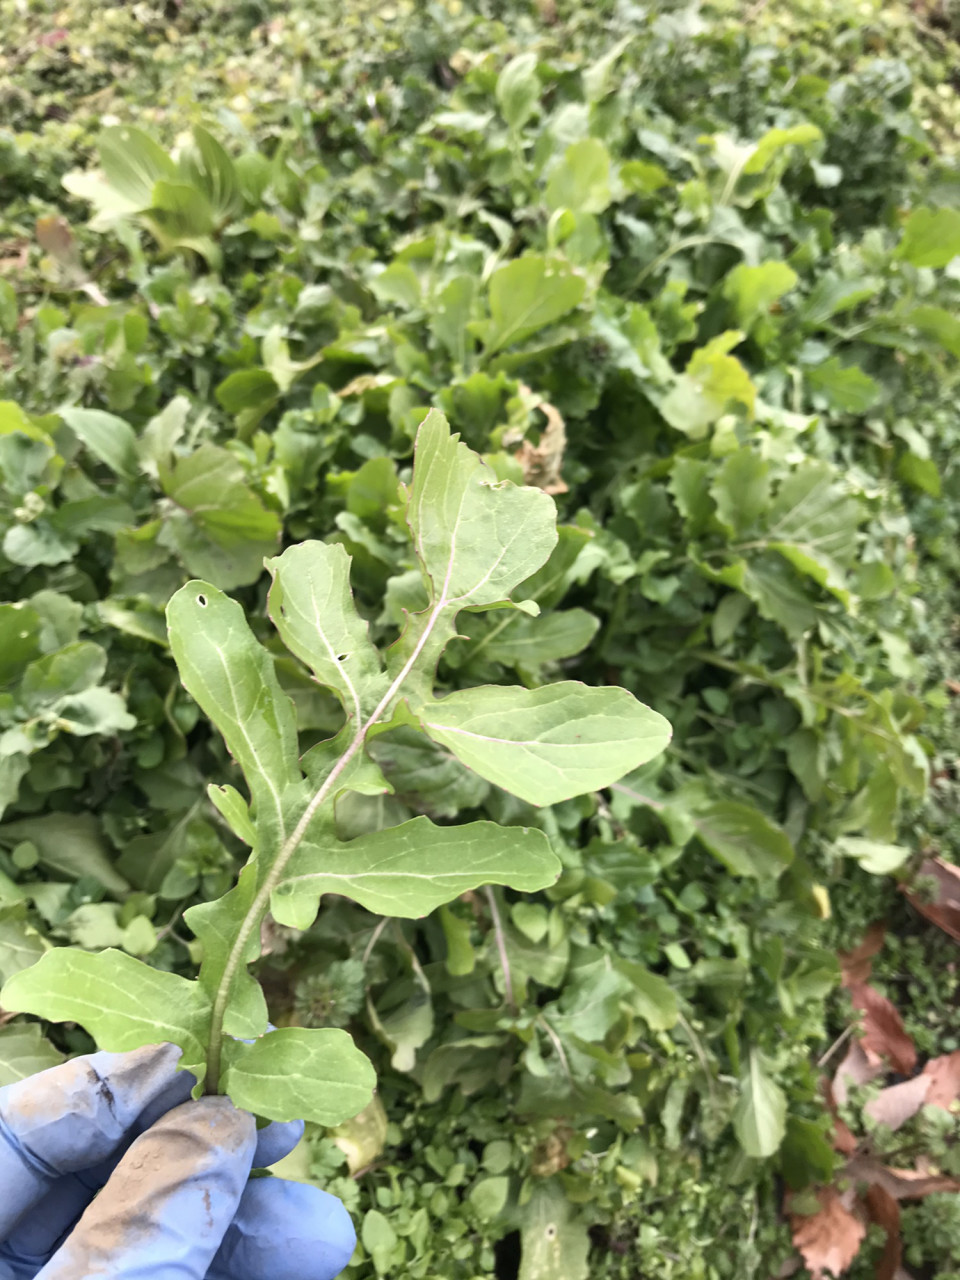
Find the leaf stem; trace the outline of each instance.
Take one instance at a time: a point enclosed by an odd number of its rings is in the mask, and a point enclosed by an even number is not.
[[[495,938],[504,981],[504,994],[510,1008],[515,1014],[518,1010],[515,997],[509,960],[504,933],[498,907],[495,896],[491,887],[487,885],[485,892],[491,914]]]
[[[363,745],[370,730],[392,703],[416,662],[447,604],[444,593],[436,604],[426,625],[409,657],[367,720],[359,726],[353,739],[308,804],[292,832],[283,844],[244,918],[232,945],[218,985],[212,1008],[207,1059],[206,1093],[218,1094],[221,1069],[224,1020],[234,980],[243,964],[248,941],[268,908],[270,899],[294,853],[301,843],[316,813],[331,794],[337,781]]]

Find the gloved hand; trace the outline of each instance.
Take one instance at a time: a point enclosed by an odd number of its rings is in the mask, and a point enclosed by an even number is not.
[[[348,1262],[355,1244],[355,1230],[340,1200],[314,1187],[270,1177],[247,1179],[251,1169],[267,1167],[294,1148],[303,1131],[302,1122],[274,1123],[258,1131],[253,1117],[220,1096],[189,1100],[195,1077],[174,1070],[181,1051],[168,1043],[121,1054],[95,1053],[0,1089],[0,1280],[201,1280],[332,1280]]]

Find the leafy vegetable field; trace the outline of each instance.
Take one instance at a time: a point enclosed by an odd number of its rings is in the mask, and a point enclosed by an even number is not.
[[[314,1108],[307,1138],[279,1169],[342,1195],[359,1228],[349,1280],[396,1274],[416,1280],[707,1280],[795,1275],[960,1277],[960,1093],[957,709],[960,261],[956,19],[945,5],[576,3],[566,0],[145,1],[127,5],[0,0],[0,977],[0,1083],[25,1076],[102,1040],[120,1048],[109,992],[135,980],[158,1001],[213,1000],[215,1030],[191,1064],[223,1062],[234,1096],[255,1111],[297,1106],[299,1085],[330,1063],[285,1057],[290,1097],[244,1093],[270,1051],[238,1043],[267,1011],[290,1047],[324,1043],[362,1083],[375,1065],[378,1094]],[[309,866],[302,770],[330,803],[324,830],[347,869]],[[524,756],[525,725],[598,755],[588,770]],[[263,878],[245,848],[296,835],[290,880]],[[382,875],[384,848],[404,869],[446,867],[433,896]],[[340,629],[322,653],[302,603],[311,589]],[[442,859],[457,824],[474,833],[459,881]],[[210,654],[229,651],[227,683],[210,683]]]

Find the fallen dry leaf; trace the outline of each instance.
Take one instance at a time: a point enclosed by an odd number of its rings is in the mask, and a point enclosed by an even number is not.
[[[909,888],[904,888],[907,899],[916,910],[956,940],[960,942],[960,868],[937,858],[928,858],[921,865],[915,885],[919,880],[923,893]],[[932,880],[934,885],[932,897],[926,892],[926,886]]]
[[[35,231],[37,242],[41,249],[63,265],[75,266],[78,259],[78,250],[69,225],[63,217],[53,215],[36,218]]]
[[[892,1130],[896,1130],[919,1111],[928,1099],[928,1093],[932,1083],[930,1075],[921,1074],[906,1081],[885,1088],[873,1099],[864,1106],[864,1112],[879,1124],[885,1125]]]
[[[881,1187],[895,1200],[918,1199],[930,1194],[960,1190],[960,1180],[949,1176],[918,1168],[909,1170],[893,1168],[868,1155],[858,1155],[849,1161],[843,1173],[843,1177]]]
[[[960,1050],[928,1061],[923,1070],[923,1076],[930,1078],[930,1084],[926,1099],[926,1105],[936,1106],[949,1111],[951,1104],[960,1094]]]
[[[872,959],[882,948],[885,939],[886,925],[881,922],[875,922],[867,931],[859,946],[846,953],[839,953],[838,958],[840,965],[842,986],[849,988],[866,982],[870,975]]]
[[[814,1280],[822,1280],[826,1275],[840,1276],[850,1265],[856,1256],[866,1232],[866,1226],[857,1210],[858,1206],[851,1192],[841,1194],[833,1187],[820,1189],[816,1194],[821,1208],[812,1215],[789,1214],[793,1242],[801,1255]]]
[[[844,1155],[851,1155],[857,1148],[858,1144],[857,1140],[850,1129],[837,1113],[837,1103],[832,1082],[824,1076],[820,1082],[828,1110],[833,1118],[833,1131],[831,1138],[833,1147]],[[846,1096],[846,1088],[843,1084],[844,1099]]]
[[[888,1192],[878,1185],[872,1185],[865,1196],[865,1205],[870,1220],[878,1225],[884,1230],[886,1237],[883,1254],[877,1265],[875,1273],[876,1280],[896,1280],[902,1258],[902,1242],[900,1236],[900,1208],[898,1203]]]
[[[849,1045],[845,1056],[838,1066],[832,1084],[832,1096],[837,1105],[844,1105],[847,1101],[850,1087],[868,1083],[886,1071],[884,1063],[869,1059],[859,1040],[854,1040]]]
[[[916,1065],[917,1054],[915,1046],[905,1030],[899,1013],[889,1000],[867,984],[860,984],[850,988],[851,1001],[863,1014],[864,1033],[860,1043],[869,1061],[874,1062],[886,1060],[902,1075],[912,1075]]]
[[[540,409],[547,421],[536,446],[526,440],[522,441],[514,457],[522,465],[525,483],[541,488],[547,494],[556,495],[568,492],[568,485],[562,480],[561,471],[567,440],[564,419],[556,407],[533,393],[525,384],[521,384],[519,390],[528,397],[530,407]],[[504,443],[510,442],[506,437]]]

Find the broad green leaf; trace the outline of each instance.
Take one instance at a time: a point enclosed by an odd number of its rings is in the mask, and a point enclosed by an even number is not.
[[[42,1034],[40,1026],[33,1022],[12,1022],[0,1028],[0,1088],[61,1064],[65,1058]]]
[[[742,331],[730,331],[720,335],[705,346],[694,352],[683,374],[679,376],[667,394],[654,400],[660,411],[671,426],[694,439],[702,438],[714,423],[733,406],[742,405],[752,417],[756,396],[756,389],[743,365],[727,352],[744,338]]]
[[[803,123],[785,128],[774,128],[765,133],[756,144],[743,169],[744,174],[753,175],[762,173],[779,153],[791,146],[809,147],[822,139],[822,131],[813,124]]]
[[[741,533],[750,528],[767,508],[770,500],[770,467],[766,460],[751,448],[743,447],[728,455],[717,471],[710,492],[716,504],[718,517],[732,532]]]
[[[527,338],[566,315],[579,305],[584,296],[586,284],[584,278],[578,275],[561,259],[552,260],[538,254],[527,254],[499,267],[491,277],[489,287],[489,304],[492,318],[483,331],[483,342],[488,356]]]
[[[92,1035],[101,1049],[119,1052],[168,1041],[183,1048],[182,1068],[192,1071],[201,1082],[205,1071],[206,1030],[210,1014],[209,1004],[198,983],[155,969],[114,949],[93,953],[63,947],[47,952],[37,963],[8,979],[0,992],[0,1003],[7,1011],[28,1013],[53,1022],[76,1021]]]
[[[229,956],[240,929],[251,908],[257,887],[257,864],[250,861],[241,873],[237,884],[220,899],[191,906],[184,914],[184,920],[203,946],[203,958],[198,982],[212,1003],[220,986]],[[268,1018],[265,998],[261,986],[250,974],[246,966],[259,956],[260,939],[255,929],[249,938],[239,965],[231,983],[224,1022],[224,1034],[246,1039],[261,1035],[265,1030]]]
[[[21,781],[30,769],[30,762],[28,754],[17,752],[0,756],[0,817],[4,814],[7,808],[18,800]]]
[[[455,818],[463,810],[480,807],[489,793],[489,784],[467,768],[418,730],[401,726],[373,739],[369,745],[369,752],[400,800],[408,796],[423,813],[432,818]]]
[[[880,387],[872,378],[855,365],[843,366],[838,357],[834,356],[822,363],[805,370],[805,377],[810,387],[832,408],[839,411],[859,414],[868,411],[880,397]]]
[[[11,334],[15,332],[19,316],[19,310],[16,292],[9,280],[1,279],[0,284],[0,333]]]
[[[583,1041],[600,1043],[622,1015],[621,1002],[625,1002],[631,990],[631,982],[605,957],[601,962],[573,969],[559,1001],[560,1015],[553,1018],[553,1025],[564,1035],[574,1036]]]
[[[233,1040],[225,1041],[220,1086],[237,1106],[269,1120],[285,1122],[301,1119],[324,1126],[334,1126],[356,1115],[370,1103],[376,1081],[374,1070],[366,1056],[356,1048],[348,1032],[332,1029],[279,1028],[248,1044]]]
[[[176,169],[172,160],[149,135],[131,126],[123,125],[105,129],[98,137],[99,155],[105,178],[111,187],[127,202],[136,209],[145,210],[152,204],[155,184],[159,181],[176,179]]]
[[[786,1098],[781,1088],[765,1070],[758,1052],[751,1049],[747,1070],[740,1082],[741,1093],[734,1111],[733,1122],[737,1138],[747,1155],[759,1159],[769,1158],[779,1149],[786,1131]]]
[[[881,286],[875,281],[865,281],[861,278],[847,279],[828,271],[818,279],[803,305],[800,313],[805,323],[813,327],[821,325],[836,315],[852,309],[875,295]]]
[[[43,955],[48,948],[38,931],[29,924],[25,905],[21,903],[15,903],[0,908],[0,982],[4,981],[15,973],[32,965]]]
[[[768,544],[794,566],[845,601],[850,599],[844,571],[853,561],[857,550],[857,531],[861,518],[860,502],[837,483],[837,471],[827,463],[810,459],[790,473],[783,482],[771,509],[767,534]]]
[[[39,655],[39,643],[41,620],[36,610],[25,602],[0,604],[0,686],[7,684],[17,678],[27,664]]]
[[[617,955],[612,961],[614,967],[629,980],[631,987],[629,1002],[653,1032],[670,1030],[676,1023],[678,1018],[678,1003],[676,994],[666,979],[654,973],[638,962]]]
[[[554,1178],[543,1185],[537,1185],[524,1208],[521,1223],[521,1260],[518,1280],[587,1280],[589,1275],[588,1256],[590,1248],[590,1239],[585,1221],[573,1220],[573,1208]]]
[[[368,624],[359,617],[350,588],[350,559],[342,545],[308,541],[287,549],[281,556],[266,563],[274,579],[267,599],[270,615],[287,648],[310,667],[318,681],[339,694],[347,714],[357,725],[374,709],[387,688],[387,679],[382,671],[380,656],[370,640]]]
[[[588,137],[570,145],[559,164],[551,171],[545,194],[546,204],[552,210],[564,208],[577,212],[599,214],[607,208],[612,198],[610,179],[611,158],[607,149],[599,139]]]
[[[459,760],[495,784],[534,805],[548,805],[606,786],[663,752],[671,738],[669,722],[621,688],[594,688],[568,680],[530,690],[514,687],[484,686],[459,691],[418,710],[428,736],[450,749]]]
[[[785,832],[757,809],[739,802],[722,800],[696,810],[690,815],[697,835],[703,845],[734,874],[759,878],[777,877],[792,861],[794,856],[793,847]]]
[[[191,409],[190,401],[186,396],[180,395],[173,398],[163,409],[149,421],[141,433],[137,448],[141,469],[156,481],[159,477],[159,466],[168,464],[175,446],[184,434]]]
[[[799,276],[784,262],[770,261],[757,266],[739,264],[727,275],[723,288],[724,297],[732,303],[738,327],[749,330],[757,318],[767,313],[773,304],[796,286]]]
[[[901,868],[911,855],[911,849],[907,847],[870,839],[849,836],[843,837],[836,842],[838,851],[856,860],[864,870],[871,874],[878,875],[888,874]]]
[[[280,533],[280,521],[246,485],[242,464],[227,451],[207,442],[190,455],[159,466],[162,487],[174,505],[164,523],[160,542],[175,549],[190,572],[213,581],[224,590],[251,583],[261,575],[264,557],[275,552]]]
[[[477,293],[477,281],[471,275],[459,275],[452,278],[439,293],[432,308],[429,322],[432,333],[447,350],[456,368],[464,369],[475,347],[475,340],[468,327],[473,315],[474,304]]]
[[[248,845],[252,847],[256,845],[256,834],[247,803],[237,790],[229,785],[219,786],[209,784],[207,790],[207,795],[233,832]]]
[[[778,555],[767,554],[752,557],[749,563],[739,562],[740,581],[728,584],[735,585],[753,600],[762,616],[780,625],[791,639],[797,639],[812,628],[817,620],[817,612],[803,588],[803,579],[798,572]]]
[[[472,1186],[467,1196],[468,1203],[481,1222],[493,1222],[500,1214],[506,1205],[510,1188],[510,1180],[508,1176],[501,1175],[481,1178]]]
[[[925,336],[931,338],[954,356],[960,359],[960,319],[952,312],[940,307],[929,305],[913,307],[904,318],[904,323]]]
[[[611,71],[620,57],[633,41],[635,37],[631,34],[620,39],[597,60],[583,69],[582,76],[585,96],[588,102],[594,103],[602,99],[610,90],[609,83]]]
[[[408,262],[395,261],[371,279],[370,286],[379,300],[388,303],[396,303],[408,310],[412,310],[420,306],[422,301],[422,287],[420,277]]]
[[[54,871],[63,873],[73,879],[90,877],[100,882],[111,894],[124,894],[130,889],[127,881],[117,873],[112,863],[110,847],[103,835],[100,823],[92,813],[47,813],[0,825],[0,839],[5,845],[29,841],[36,846],[42,864]]]
[[[499,75],[496,86],[496,98],[504,119],[511,129],[519,129],[533,113],[539,100],[540,88],[537,72],[537,55],[531,52],[519,55],[510,61]]]
[[[789,1116],[786,1123],[786,1134],[781,1150],[780,1160],[784,1178],[791,1190],[801,1191],[812,1183],[830,1186],[835,1171],[842,1158],[834,1148],[822,1120],[806,1119],[795,1116]]]
[[[212,207],[203,192],[190,184],[179,181],[160,180],[155,184],[150,210],[144,219],[164,248],[186,247],[195,249],[215,268],[219,262],[219,250],[210,237],[215,228]]]
[[[918,208],[908,216],[896,254],[897,258],[904,260],[916,267],[936,268],[945,266],[960,253],[960,211],[950,208]]]
[[[580,653],[590,644],[600,626],[600,620],[595,615],[579,609],[559,610],[535,618],[514,612],[505,619],[474,629],[473,619],[458,624],[460,633],[468,637],[465,648],[471,659],[481,656],[485,660],[534,671],[542,666]]]
[[[215,394],[218,402],[229,413],[239,417],[244,414],[244,422],[253,422],[255,414],[261,417],[279,400],[280,388],[270,372],[262,367],[237,370],[226,377],[216,388]]]
[[[278,922],[305,929],[313,921],[321,894],[332,893],[352,898],[370,911],[389,916],[417,919],[465,892],[490,883],[503,884],[527,893],[552,885],[561,869],[545,835],[538,830],[480,821],[458,826],[436,826],[423,815],[394,827],[371,833],[349,842],[322,848],[303,843],[294,855],[280,885],[273,895],[273,913]]]
[[[218,141],[202,127],[195,126],[193,130],[193,144],[182,152],[179,159],[180,168],[189,182],[203,192],[212,210],[215,222],[220,225],[240,213],[243,208],[243,200],[235,167],[230,157]]]
[[[207,583],[193,582],[180,589],[166,607],[171,647],[184,686],[224,737],[229,750],[241,767],[256,806],[258,819],[268,817],[274,832],[285,832],[285,791],[302,783],[298,765],[297,732],[292,703],[279,685],[272,656],[254,639],[241,606]]]
[[[376,1004],[368,998],[367,1009],[375,1032],[391,1051],[391,1065],[394,1070],[406,1073],[413,1072],[417,1059],[417,1052],[430,1038],[434,1031],[434,1014],[429,990],[421,981],[401,980],[391,984]]]
[[[414,472],[406,515],[414,540],[415,549],[429,593],[432,608],[418,616],[424,628],[446,624],[449,639],[449,620],[459,609],[506,602],[514,589],[544,564],[557,541],[555,503],[540,490],[498,481],[488,467],[451,432],[443,415],[433,409],[422,422],[416,440]]]
[[[58,410],[59,415],[78,438],[97,458],[108,466],[119,476],[131,478],[137,474],[138,468],[137,440],[132,428],[122,419],[112,414],[98,410],[65,406]]]
[[[391,1256],[398,1243],[398,1237],[387,1217],[376,1209],[370,1209],[365,1213],[361,1233],[363,1246],[371,1256],[379,1274],[386,1274]]]

